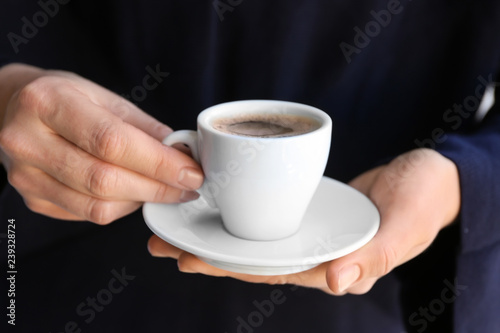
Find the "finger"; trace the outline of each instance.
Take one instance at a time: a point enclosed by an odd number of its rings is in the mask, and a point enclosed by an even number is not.
[[[41,199],[27,196],[23,196],[24,201],[27,207],[32,211],[36,213],[44,215],[51,218],[56,219],[70,221],[83,221],[86,220],[69,212],[65,210],[51,202]]]
[[[173,132],[171,128],[155,119],[155,118],[144,112],[131,102],[119,96],[107,91],[110,95],[105,97],[106,102],[103,106],[109,110],[114,114],[135,127],[148,134],[160,142],[168,135]]]
[[[171,258],[178,259],[180,255],[183,251],[176,247],[166,242],[161,239],[156,235],[152,235],[148,242],[148,250],[152,256],[159,257],[167,257]]]
[[[42,170],[64,184],[82,193],[105,200],[156,202],[184,202],[198,198],[198,193],[187,190],[182,190],[116,165],[102,161],[56,134],[46,130],[40,129],[39,125],[23,118],[24,126],[15,126],[2,136],[2,145],[5,152],[20,163],[26,163]]]
[[[39,148],[29,162],[47,173],[60,182],[82,193],[99,198],[109,200],[155,202],[185,202],[198,198],[198,193],[187,190],[183,190],[173,187],[130,170],[104,162],[91,155],[57,135],[47,135],[35,142]]]
[[[51,102],[43,104],[43,110],[39,112],[41,120],[56,133],[99,159],[134,171],[148,177],[182,189],[192,190],[200,187],[203,181],[203,176],[199,165],[193,160],[184,154],[170,147],[164,145],[154,138],[137,128],[125,122],[105,108],[93,102],[86,96],[70,85],[53,88]],[[40,100],[39,93],[25,92],[25,95],[35,94]],[[23,100],[34,99],[25,96]],[[27,107],[34,107],[33,102]],[[35,86],[29,90],[36,90]]]
[[[312,269],[298,273],[282,275],[258,275],[238,273],[228,271],[218,268],[206,263],[190,253],[182,252],[178,259],[178,266],[180,271],[186,273],[198,273],[218,277],[229,277],[251,283],[262,283],[274,285],[292,284],[306,287],[315,288],[326,292],[332,294],[331,290],[329,289],[325,279],[327,266],[325,265],[320,265]]]
[[[152,235],[148,242],[148,250],[150,254],[156,257],[166,257],[178,260],[179,270],[186,273],[200,273],[213,276],[227,276],[231,274],[230,272],[211,266],[200,260],[195,256],[184,251],[164,241],[156,235]]]
[[[238,273],[227,271],[208,264],[204,262],[192,254],[186,252],[182,252],[179,257],[178,262],[179,271],[186,273],[198,273],[218,277],[231,277],[243,281],[253,283],[286,284],[286,278],[282,277],[279,277],[279,282],[277,277],[262,276]]]
[[[24,167],[10,170],[8,177],[11,184],[23,197],[30,198],[30,202],[34,202],[33,198],[36,198],[51,202],[67,212],[80,218],[86,220],[99,224],[107,224],[115,220],[131,213],[140,207],[142,203],[127,201],[109,201],[100,199],[85,195],[72,189],[61,183],[42,171],[31,167]],[[38,206],[37,212],[43,214],[52,215],[48,207]]]
[[[70,78],[70,82],[77,81],[79,86],[83,89],[92,102],[107,109],[120,118],[143,131],[161,142],[166,136],[173,131],[170,127],[160,122],[148,114],[144,112],[134,104],[128,100],[111,91],[100,86],[89,80],[70,72],[57,71],[52,73],[58,76]]]
[[[180,249],[164,241],[154,234],[148,241],[148,250],[153,256],[160,257],[169,257],[178,260],[179,270],[186,273],[197,273],[219,277],[229,277],[248,282],[253,283],[282,284],[294,284],[309,287],[313,287],[331,293],[325,280],[327,265],[323,264],[309,270],[302,272],[293,274],[273,276],[265,276],[236,273],[220,269],[206,263],[195,256]]]

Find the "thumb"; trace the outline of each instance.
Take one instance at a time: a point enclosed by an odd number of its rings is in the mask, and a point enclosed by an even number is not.
[[[345,256],[332,261],[327,268],[327,283],[330,289],[336,294],[342,294],[347,292],[355,294],[363,294],[370,290],[377,280],[391,271],[396,267],[410,260],[426,249],[434,239],[426,233],[410,232],[412,230],[418,230],[418,219],[410,217],[404,207],[397,207],[386,213],[381,212],[381,224],[379,230],[372,240],[360,249]]]
[[[346,293],[361,294],[365,293],[371,289],[377,279],[390,272],[398,263],[402,257],[400,249],[396,249],[388,240],[389,236],[384,235],[379,232],[370,242],[360,249],[350,254],[331,262],[327,269],[326,277],[329,288],[336,294],[342,294]]]
[[[388,273],[392,268],[397,260],[397,255],[390,244],[389,240],[391,239],[393,230],[387,228],[381,223],[379,230],[372,240],[364,246],[352,253],[337,259],[329,263],[326,277],[329,288],[336,294],[344,294],[348,292],[357,294],[361,294],[369,291],[378,278]],[[349,182],[349,185],[356,189],[368,197],[371,197],[370,193],[380,174],[383,172],[384,165],[370,170],[360,175]]]

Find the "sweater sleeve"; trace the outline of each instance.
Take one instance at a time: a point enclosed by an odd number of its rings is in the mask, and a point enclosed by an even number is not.
[[[461,191],[460,227],[461,231],[461,251],[465,253],[479,250],[500,242],[500,103],[500,88],[496,83],[496,102],[475,130],[463,134],[455,133],[447,134],[446,140],[438,146],[437,151],[455,162],[459,171]]]

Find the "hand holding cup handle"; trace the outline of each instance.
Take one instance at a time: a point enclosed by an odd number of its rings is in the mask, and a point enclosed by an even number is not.
[[[201,163],[199,150],[198,143],[198,132],[191,130],[179,130],[170,134],[163,140],[163,144],[168,146],[172,146],[179,143],[187,145],[190,149],[193,158],[196,162]],[[213,208],[218,208],[212,196],[208,195],[207,185],[206,181],[198,191],[200,197],[206,201],[209,206]]]
[[[170,203],[186,202],[198,196],[191,191],[199,188],[203,180],[202,170],[194,160],[177,150],[165,147],[160,141],[173,130],[144,112],[131,102],[97,84],[70,72],[43,69],[23,64],[13,63],[0,68],[0,159],[7,172],[10,183],[22,197],[28,208],[36,213],[62,220],[85,220],[100,224],[107,224],[135,211],[145,202]]]

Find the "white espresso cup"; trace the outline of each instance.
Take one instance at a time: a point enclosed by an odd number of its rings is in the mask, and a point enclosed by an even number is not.
[[[172,133],[162,143],[169,145],[183,143],[190,147],[193,156],[201,165],[205,175],[205,181],[200,191],[201,196],[212,206],[219,209],[223,224],[227,231],[240,238],[262,241],[280,239],[290,236],[299,230],[301,222],[311,199],[324,173],[330,149],[332,122],[329,116],[324,112],[311,106],[291,102],[267,100],[248,100],[225,103],[213,106],[201,112],[197,120],[197,131],[183,130]]]

